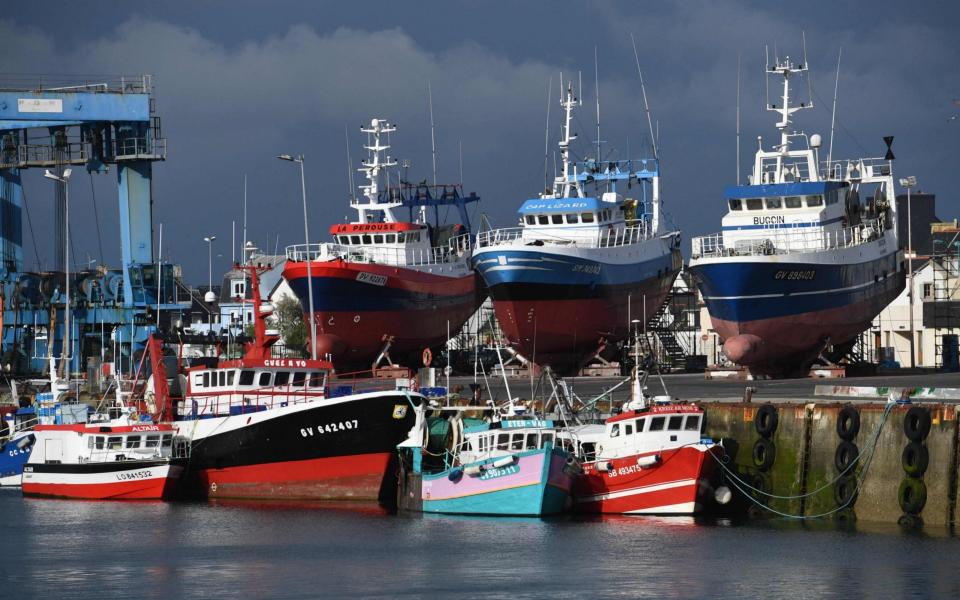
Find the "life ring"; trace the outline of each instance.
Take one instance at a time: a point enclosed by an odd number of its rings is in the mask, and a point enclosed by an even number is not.
[[[425,367],[429,367],[432,362],[432,351],[428,348],[424,348],[422,355],[422,362]]]
[[[901,461],[904,472],[910,477],[919,478],[923,476],[929,464],[929,450],[923,443],[914,441],[907,444],[902,452]]]
[[[916,515],[922,511],[925,505],[927,497],[927,489],[925,484],[922,480],[910,477],[905,477],[901,483],[898,490],[898,502],[902,510],[907,514]]]
[[[757,412],[754,421],[755,426],[757,433],[768,439],[776,430],[778,425],[778,413],[776,407],[769,403],[760,407]]]
[[[843,440],[852,441],[857,435],[860,429],[860,416],[859,412],[855,407],[848,405],[841,409],[837,417],[836,430],[839,437]]]
[[[844,439],[837,447],[835,452],[834,463],[837,472],[846,475],[852,474],[848,470],[852,464],[858,460],[859,454],[859,448],[853,443]]]
[[[930,431],[932,423],[932,419],[929,410],[920,406],[915,406],[910,408],[904,418],[903,427],[904,432],[908,439],[915,442],[920,442],[926,439]]]
[[[834,499],[838,507],[849,507],[856,501],[857,491],[857,483],[856,478],[845,476],[836,480],[833,487]]]
[[[759,470],[764,471],[768,470],[773,464],[775,460],[776,450],[774,443],[770,440],[765,438],[758,439],[753,448],[752,455],[753,463]]]

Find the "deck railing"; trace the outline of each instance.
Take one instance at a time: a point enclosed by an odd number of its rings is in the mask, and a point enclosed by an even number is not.
[[[478,234],[476,244],[477,248],[515,244],[519,241],[524,241],[528,244],[535,244],[569,246],[586,248],[613,247],[631,245],[653,237],[649,231],[646,224],[641,222],[640,224],[620,229],[614,228],[598,229],[596,235],[562,235],[520,227],[491,230]],[[523,237],[526,229],[527,236]]]
[[[330,260],[339,258],[352,262],[411,266],[440,265],[458,262],[469,252],[472,246],[470,235],[466,234],[452,238],[447,245],[424,248],[399,246],[395,248],[384,245],[346,245],[330,243],[321,243],[292,245],[286,248],[286,256],[288,260],[299,262],[307,260]]]
[[[812,231],[805,231],[799,228],[772,228],[759,230],[752,236],[746,239],[741,232],[732,232],[725,234],[732,245],[725,244],[724,233],[718,233],[692,238],[692,254],[693,258],[728,256],[753,256],[789,254],[850,247],[870,242],[882,236],[884,231],[883,220],[878,218],[852,226],[836,229],[816,228]]]

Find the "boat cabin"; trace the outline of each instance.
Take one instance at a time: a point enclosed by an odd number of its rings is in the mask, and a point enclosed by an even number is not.
[[[556,432],[553,422],[548,420],[524,419],[526,420],[507,420],[494,423],[478,425],[464,430],[464,440],[458,449],[459,462],[464,465],[480,461],[515,455],[517,453],[551,447],[556,444]]]
[[[30,463],[64,464],[113,462],[128,460],[148,460],[154,458],[169,458],[173,455],[174,431],[170,425],[146,423],[137,425],[113,426],[98,424],[53,425],[38,425],[35,430],[36,442],[29,459]]]
[[[575,244],[579,242],[595,242],[609,234],[621,237],[627,226],[627,212],[637,204],[613,192],[603,194],[602,198],[585,197],[581,198],[538,198],[525,201],[519,210],[523,241],[529,244]]]
[[[610,418],[603,425],[586,425],[570,428],[561,433],[561,445],[585,462],[618,458],[647,453],[699,443],[704,422],[702,410],[693,404],[668,404],[651,406],[645,409],[628,411]]]

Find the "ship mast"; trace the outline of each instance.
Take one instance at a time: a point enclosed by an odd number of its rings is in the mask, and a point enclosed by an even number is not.
[[[581,103],[574,95],[571,81],[568,85],[565,99],[561,100],[561,104],[565,112],[564,136],[559,145],[563,167],[562,175],[555,180],[555,194],[559,194],[559,197],[570,197],[575,187],[577,197],[582,197],[583,193],[576,176],[576,166],[573,167],[573,173],[571,178],[571,163],[569,159],[569,147],[571,142],[577,138],[577,134],[571,134],[571,127],[573,108]]]
[[[766,68],[766,76],[779,75],[783,80],[783,89],[780,105],[768,102],[766,107],[768,111],[777,113],[780,117],[775,125],[780,135],[780,143],[768,151],[764,151],[761,143],[757,153],[753,176],[750,181],[754,184],[763,183],[782,183],[798,180],[804,174],[808,182],[819,180],[815,155],[810,147],[791,151],[791,137],[806,137],[801,133],[794,131],[792,127],[793,122],[792,117],[796,112],[813,107],[812,101],[802,102],[796,105],[791,105],[790,82],[792,76],[806,73],[809,69],[805,62],[798,65],[791,62],[789,56],[782,61],[776,58],[773,68],[768,64]],[[804,167],[806,174],[799,170],[799,163],[807,163]]]
[[[381,170],[394,166],[398,163],[390,157],[382,155],[391,146],[382,142],[381,135],[396,131],[396,127],[390,124],[386,120],[373,118],[369,127],[361,127],[361,131],[368,134],[368,144],[364,146],[369,151],[369,157],[362,161],[362,166],[357,170],[364,173],[367,179],[367,184],[359,186],[366,202],[362,202],[358,199],[353,206],[359,211],[358,219],[360,223],[366,223],[376,216],[368,213],[382,212],[385,222],[392,223],[397,222],[392,209],[402,205],[398,202],[392,202],[380,203],[378,199],[380,190],[379,185],[379,175]]]

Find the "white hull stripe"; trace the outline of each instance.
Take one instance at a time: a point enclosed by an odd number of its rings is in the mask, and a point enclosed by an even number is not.
[[[23,483],[38,484],[79,485],[114,484],[141,481],[148,481],[160,479],[165,479],[169,476],[178,477],[183,468],[178,465],[160,465],[162,466],[146,467],[141,469],[133,468],[128,470],[99,473],[80,474],[76,473],[36,473],[25,471],[23,475]]]
[[[865,283],[847,287],[822,290],[776,294],[747,295],[735,296],[706,296],[705,299],[714,300],[729,300],[758,299],[784,297],[790,297],[834,293],[851,291],[868,287],[876,284],[878,282],[869,281]]]
[[[623,514],[691,514],[697,511],[696,510],[697,506],[695,502],[689,502],[685,503],[682,503],[670,505],[666,505],[644,509],[640,509],[627,512]]]
[[[698,483],[696,479],[685,479],[672,482],[639,487],[602,494],[577,498],[578,503],[594,502],[649,493],[683,487],[694,486]]]

